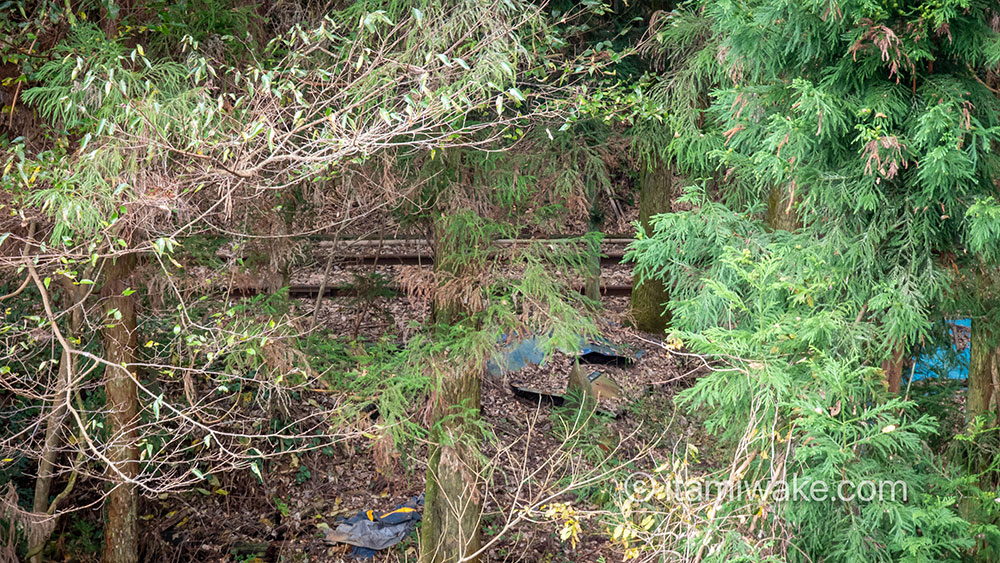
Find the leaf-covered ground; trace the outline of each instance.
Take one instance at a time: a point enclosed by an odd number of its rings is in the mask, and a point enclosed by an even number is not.
[[[482,411],[490,436],[482,451],[491,461],[492,478],[485,489],[484,543],[502,535],[488,551],[487,561],[592,561],[620,559],[621,555],[611,543],[599,513],[608,499],[609,479],[554,498],[554,502],[571,502],[581,513],[582,532],[575,548],[558,538],[560,523],[538,519],[537,514],[504,530],[504,525],[522,501],[543,490],[555,489],[573,474],[579,477],[603,463],[622,463],[656,441],[664,455],[681,440],[688,440],[694,427],[672,407],[672,396],[697,374],[697,365],[663,349],[653,335],[640,334],[621,325],[628,298],[608,298],[602,324],[607,338],[640,356],[631,367],[592,366],[606,371],[624,390],[620,404],[601,406],[621,410],[616,418],[598,414],[582,425],[575,441],[566,439],[567,422],[572,428],[578,407],[544,396],[516,395],[512,383],[560,394],[565,392],[570,357],[560,354],[545,363],[502,378],[487,377],[483,384]],[[336,520],[366,509],[386,510],[424,491],[425,449],[418,444],[402,452],[388,444],[362,438],[302,454],[291,454],[267,464],[263,484],[248,471],[208,480],[205,488],[183,494],[143,500],[139,517],[149,521],[144,543],[147,558],[178,561],[295,561],[332,562],[349,560],[347,545],[326,545],[317,524],[335,525]],[[374,561],[416,561],[418,540],[416,533],[394,548],[380,553]],[[329,326],[349,327],[336,316],[323,319]],[[657,458],[655,450],[645,461]],[[569,455],[552,455],[562,450]],[[310,408],[305,402],[296,408]]]

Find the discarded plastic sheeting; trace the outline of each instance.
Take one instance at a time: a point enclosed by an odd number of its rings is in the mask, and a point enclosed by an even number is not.
[[[383,550],[400,542],[414,530],[421,518],[421,511],[424,501],[423,495],[418,495],[388,512],[378,513],[372,510],[360,511],[355,515],[340,522],[335,530],[327,527],[323,530],[326,541],[334,543],[345,543],[353,546],[352,555],[362,558],[372,558],[376,551]]]
[[[542,363],[545,357],[540,338],[536,336],[509,344],[500,351],[496,357],[490,359],[487,364],[487,370],[491,375],[500,376],[504,374],[518,371],[529,365],[537,365]]]
[[[511,389],[515,396],[537,404],[548,404],[556,406],[564,405],[565,399],[562,395],[552,393],[551,391],[542,390],[524,386],[512,384]]]
[[[918,381],[926,379],[952,379],[963,380],[968,378],[970,354],[969,345],[959,351],[953,342],[949,348],[940,348],[931,353],[922,355],[914,358],[915,364],[913,374],[913,380]],[[953,334],[957,327],[971,328],[971,319],[961,319],[954,321],[948,321],[951,326],[948,334]]]
[[[544,343],[547,339],[536,335],[531,337],[512,342],[499,351],[495,357],[488,361],[487,370],[490,375],[497,376],[518,371],[529,365],[539,365],[545,361]],[[624,347],[616,345],[603,338],[589,340],[581,336],[575,350],[561,350],[566,353],[576,355],[581,363],[590,364],[613,365],[619,367],[626,367],[633,364],[636,357],[627,352]],[[502,339],[506,341],[506,334]]]
[[[619,367],[626,367],[632,365],[636,359],[627,355],[620,346],[616,346],[602,338],[603,342],[587,342],[581,346],[579,359],[580,363],[587,364],[613,365]]]

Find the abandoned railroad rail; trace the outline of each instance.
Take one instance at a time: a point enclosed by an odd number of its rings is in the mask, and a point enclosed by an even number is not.
[[[430,265],[434,263],[434,255],[426,239],[353,239],[338,241],[323,239],[316,246],[328,258],[332,252],[337,264],[370,265]],[[619,264],[624,257],[626,245],[635,240],[631,238],[604,238],[602,242],[602,252],[600,256],[601,266]],[[565,239],[501,239],[494,242],[498,245],[504,247],[551,242],[556,243]]]
[[[356,297],[364,295],[365,291],[354,286],[348,285],[329,285],[322,289],[323,297]],[[288,287],[289,296],[297,298],[318,296],[322,285],[314,284],[294,285]],[[600,286],[600,295],[605,296],[627,296],[632,294],[632,284],[610,284]],[[249,295],[264,292],[250,288],[243,288],[232,292],[237,295]],[[405,297],[405,292],[396,286],[391,285],[386,289],[397,297]],[[580,288],[581,294],[584,289]]]
[[[362,265],[433,265],[435,259],[431,253],[397,253],[393,254],[368,254],[353,256],[342,256],[337,260],[337,264]],[[613,265],[620,263],[625,255],[621,252],[613,252],[600,255],[600,262],[602,266]]]

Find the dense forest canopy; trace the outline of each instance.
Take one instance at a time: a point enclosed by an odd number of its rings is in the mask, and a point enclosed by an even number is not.
[[[1000,284],[1000,6],[978,0],[694,0],[688,1],[350,0],[10,0],[0,3],[0,310],[0,425],[0,561],[407,561],[994,561],[1000,558]]]

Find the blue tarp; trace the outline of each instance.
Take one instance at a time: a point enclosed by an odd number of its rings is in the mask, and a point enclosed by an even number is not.
[[[540,337],[533,336],[505,346],[495,357],[490,359],[487,364],[487,370],[491,375],[498,376],[511,372],[519,371],[528,365],[539,365],[545,358]]]
[[[933,352],[914,358],[915,364],[913,375],[913,380],[918,381],[926,379],[967,379],[968,375],[970,354],[970,349],[967,345],[963,350],[958,350],[952,343],[950,348],[940,348]],[[971,319],[961,319],[948,322],[954,327],[962,327],[971,328]],[[954,328],[949,328],[949,334],[953,333]]]
[[[545,357],[544,349],[545,337],[536,335],[509,343],[487,362],[487,371],[494,376],[500,376],[504,374],[518,371],[529,365],[539,365],[544,361]],[[632,356],[620,347],[615,345],[603,338],[588,340],[581,336],[576,350],[562,350],[563,352],[578,355],[582,363],[591,364],[612,364],[620,366],[631,365],[639,355]],[[508,337],[504,336],[501,341],[506,342]]]

